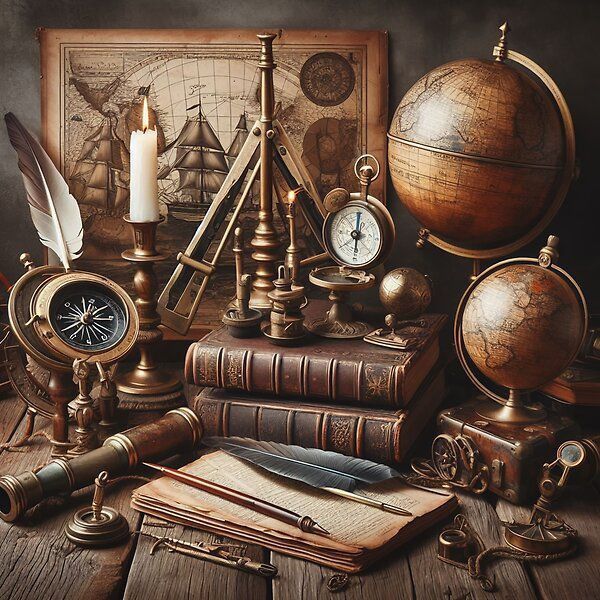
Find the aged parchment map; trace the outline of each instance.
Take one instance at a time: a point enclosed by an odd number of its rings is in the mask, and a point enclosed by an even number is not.
[[[85,251],[78,267],[104,273],[129,288],[131,274],[119,254],[130,245],[130,233],[121,217],[129,211],[129,141],[131,132],[140,127],[142,98],[148,95],[151,125],[158,129],[159,151],[158,178],[161,212],[166,217],[158,232],[159,249],[173,256],[185,246],[219,188],[260,111],[260,79],[257,63],[259,45],[255,37],[257,30],[42,30],[40,34],[42,65],[43,142],[62,171],[80,205],[85,229]],[[385,132],[387,120],[387,38],[383,32],[283,31],[273,45],[277,67],[274,78],[276,101],[280,103],[278,116],[323,195],[335,186],[357,187],[352,170],[355,157],[367,151],[375,154],[385,168]],[[231,273],[224,270],[216,277],[199,310],[197,319],[200,325],[212,326],[234,289]],[[164,284],[174,265],[174,260],[159,264],[158,281]],[[252,207],[258,200],[255,193],[245,217],[248,237],[252,231]],[[381,196],[383,189],[374,187],[375,194]],[[375,184],[383,187],[384,175]]]

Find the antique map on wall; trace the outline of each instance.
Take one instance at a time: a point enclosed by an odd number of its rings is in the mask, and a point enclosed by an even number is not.
[[[131,245],[130,232],[121,217],[129,211],[129,143],[131,132],[140,128],[142,99],[147,94],[151,110],[150,127],[157,127],[159,150],[158,182],[161,211],[165,219],[158,232],[159,249],[172,257],[156,267],[160,286],[165,284],[175,265],[175,255],[185,247],[218,190],[259,113],[260,79],[257,65],[259,46],[255,30],[49,30],[40,30],[42,74],[42,119],[44,145],[63,173],[81,208],[85,231],[84,254],[77,267],[105,274],[131,290],[132,274],[120,253]],[[289,31],[280,31],[274,45],[276,68],[274,79],[276,101],[281,104],[278,117],[298,150],[321,195],[337,186],[357,187],[353,171],[354,159],[366,151],[375,155],[385,169],[385,134],[387,122],[387,38],[384,32],[354,31]],[[233,270],[226,265],[214,278],[197,314],[196,324],[207,329],[219,323],[220,311],[234,294]],[[250,238],[258,198],[255,191],[244,217],[244,226]],[[373,193],[382,198],[385,173],[373,184]]]

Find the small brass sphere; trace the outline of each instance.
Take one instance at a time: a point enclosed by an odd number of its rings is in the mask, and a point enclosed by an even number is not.
[[[415,269],[402,267],[393,270],[386,274],[382,280],[379,289],[379,298],[386,311],[395,315],[397,319],[409,319],[425,312],[431,302],[432,293],[431,284],[428,278]]]

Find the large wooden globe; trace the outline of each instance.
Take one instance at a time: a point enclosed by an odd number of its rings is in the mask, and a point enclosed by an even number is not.
[[[532,68],[551,88],[555,98],[528,73],[503,62],[471,59],[455,61],[438,67],[420,79],[407,93],[395,111],[389,131],[388,159],[392,182],[401,201],[422,226],[430,240],[450,252],[475,258],[494,257],[513,251],[536,236],[554,215],[565,195],[573,171],[574,143],[569,113],[564,100],[545,72],[521,55],[509,51],[506,56]]]

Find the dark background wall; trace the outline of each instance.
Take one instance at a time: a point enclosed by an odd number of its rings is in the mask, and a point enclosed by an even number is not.
[[[600,236],[600,114],[600,66],[598,47],[600,5],[597,1],[555,0],[520,2],[479,0],[460,2],[429,0],[249,0],[236,2],[227,0],[0,0],[0,101],[2,113],[13,111],[35,131],[39,133],[39,49],[33,33],[37,27],[109,28],[113,27],[140,28],[212,28],[247,27],[259,30],[286,28],[386,29],[389,33],[390,117],[407,88],[430,69],[450,60],[467,57],[489,57],[498,35],[497,27],[507,18],[512,26],[510,46],[534,59],[548,71],[562,90],[572,111],[577,134],[577,151],[581,164],[581,177],[572,187],[565,204],[547,232],[521,253],[536,254],[549,231],[561,237],[561,263],[580,281],[592,309],[600,312],[600,254],[597,249]],[[387,201],[397,224],[398,240],[388,266],[412,266],[430,274],[435,282],[436,296],[434,308],[452,313],[470,270],[469,261],[448,255],[431,246],[419,251],[414,248],[417,226],[398,201],[390,184]],[[22,250],[36,249],[38,259],[41,255],[26,205],[22,183],[3,125],[0,129],[0,269],[13,279],[22,272],[17,257]]]

